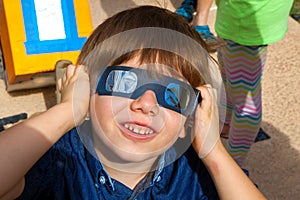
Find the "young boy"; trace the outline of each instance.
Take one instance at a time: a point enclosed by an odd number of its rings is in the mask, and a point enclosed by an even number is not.
[[[199,35],[183,20],[175,14],[167,10],[151,6],[142,6],[118,13],[97,27],[84,46],[78,59],[77,67],[70,65],[59,84],[62,94],[62,102],[51,109],[8,130],[0,136],[0,161],[6,164],[0,164],[0,176],[5,178],[0,180],[0,197],[7,199],[18,197],[22,199],[194,199],[264,199],[264,197],[231,158],[222,145],[219,138],[219,122],[215,96],[212,87],[218,86],[214,81],[218,74],[211,74],[216,72],[208,53],[200,44],[204,45]],[[84,71],[81,65],[85,65],[89,78]]]

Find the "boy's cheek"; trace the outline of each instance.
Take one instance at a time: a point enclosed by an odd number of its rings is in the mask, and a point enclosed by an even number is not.
[[[168,121],[169,122],[165,124],[167,130],[172,130],[173,133],[174,131],[174,135],[176,135],[180,138],[185,138],[187,134],[186,132],[186,128],[185,126],[187,122],[187,117],[184,116],[176,112],[166,109],[164,110],[168,110],[167,111],[165,116]],[[178,134],[175,134],[176,133]]]
[[[93,121],[97,120],[99,124],[100,121],[98,120],[111,120],[112,112],[112,105],[108,99],[109,96],[99,96],[96,94],[91,96],[90,105],[90,116]]]
[[[119,112],[120,112],[125,109],[129,110],[131,102],[134,100],[122,97],[112,96],[109,103],[108,101],[106,105],[111,107],[111,111],[115,117]]]
[[[121,99],[117,97],[111,96],[100,96],[96,94],[91,97],[90,106],[90,108],[94,108],[90,110],[94,110],[97,114],[102,114],[109,115],[109,113],[116,113],[121,110],[125,107],[129,105],[129,104],[128,100],[124,99],[125,98]]]

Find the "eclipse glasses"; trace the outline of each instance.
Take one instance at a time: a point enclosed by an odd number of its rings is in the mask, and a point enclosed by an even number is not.
[[[186,116],[193,114],[198,104],[201,103],[202,99],[200,91],[194,88],[190,85],[182,81],[177,80],[177,79],[154,72],[143,69],[135,68],[124,66],[109,66],[104,69],[104,71],[99,75],[96,87],[96,92],[100,95],[116,96],[128,98],[133,99],[137,99],[144,94],[147,90],[151,90],[155,93],[158,104],[163,107],[171,110]]]

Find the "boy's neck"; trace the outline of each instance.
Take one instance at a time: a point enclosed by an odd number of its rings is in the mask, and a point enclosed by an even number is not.
[[[135,173],[123,171],[118,170],[110,167],[106,165],[104,165],[105,168],[107,172],[110,176],[112,178],[120,182],[132,190],[133,190],[140,181],[147,175],[148,171],[147,171],[140,173]]]
[[[100,159],[102,164],[105,168],[106,172],[108,173],[110,177],[120,182],[128,187],[133,190],[138,183],[146,176],[149,171],[154,170],[155,170],[157,157],[152,158],[144,161],[143,162],[122,164],[118,163],[113,163],[109,161],[104,157],[98,154],[98,158]]]

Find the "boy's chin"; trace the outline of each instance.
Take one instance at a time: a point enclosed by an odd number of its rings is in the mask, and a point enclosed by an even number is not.
[[[101,162],[106,166],[121,171],[135,173],[141,173],[145,172],[150,171],[153,165],[163,152],[157,152],[145,153],[141,154],[141,153],[127,151],[121,150],[112,149],[108,150],[98,149],[96,152]]]

